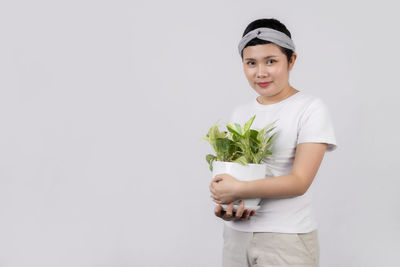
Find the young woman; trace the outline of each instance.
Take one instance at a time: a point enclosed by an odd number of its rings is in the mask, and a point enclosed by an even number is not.
[[[277,119],[276,128],[277,134],[272,150],[273,156],[264,161],[268,168],[267,178],[248,182],[240,181],[228,174],[216,175],[210,185],[211,196],[217,205],[214,211],[216,215],[224,220],[224,232],[223,267],[264,266],[319,266],[319,245],[316,221],[311,206],[311,198],[309,188],[319,168],[325,152],[336,149],[336,142],[332,122],[326,106],[320,98],[293,88],[289,82],[289,73],[293,67],[297,56],[290,32],[281,22],[275,19],[260,19],[250,23],[245,30],[239,45],[239,52],[241,56],[245,75],[250,85],[259,96],[250,102],[241,105],[234,109],[231,121],[243,124],[255,114],[256,118],[253,122],[252,128],[262,128]],[[234,213],[233,201],[248,198],[262,198],[259,210],[244,210],[242,200]],[[221,204],[229,204],[226,211],[222,208]]]

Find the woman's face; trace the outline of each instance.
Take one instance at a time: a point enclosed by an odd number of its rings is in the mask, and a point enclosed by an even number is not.
[[[262,98],[269,99],[278,99],[288,94],[291,89],[289,82],[289,72],[293,66],[297,56],[294,52],[291,60],[288,65],[286,56],[279,48],[277,45],[271,43],[269,44],[265,44],[245,47],[243,51],[243,65],[245,74],[251,86]],[[270,82],[270,84],[266,86],[258,85],[263,82]]]

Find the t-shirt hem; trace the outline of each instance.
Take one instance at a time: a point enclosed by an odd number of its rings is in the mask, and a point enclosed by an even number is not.
[[[229,222],[225,221],[224,224],[229,227],[235,230],[243,232],[265,232],[284,233],[308,233],[318,229],[317,225],[307,228],[289,228],[269,227],[255,227],[247,228],[245,229],[236,227]]]

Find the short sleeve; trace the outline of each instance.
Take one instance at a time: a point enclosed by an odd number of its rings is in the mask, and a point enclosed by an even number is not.
[[[297,144],[313,142],[314,143],[328,143],[327,151],[331,151],[336,150],[337,146],[333,125],[328,109],[326,105],[320,98],[316,98],[305,110],[300,119],[299,123]]]

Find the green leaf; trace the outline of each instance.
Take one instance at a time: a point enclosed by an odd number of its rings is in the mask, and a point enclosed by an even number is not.
[[[212,154],[207,154],[206,157],[206,161],[209,163],[213,160],[217,159],[216,158],[216,156]]]
[[[270,145],[270,143],[271,145],[273,141],[277,135],[277,132],[276,132],[273,134],[267,139],[266,144]]]
[[[229,123],[227,125],[227,129],[232,133],[240,136],[244,136],[243,135],[242,129],[240,124],[236,123]]]
[[[272,122],[259,131],[257,138],[260,143],[262,143],[269,132],[270,132],[277,127],[270,127],[278,120],[276,120]]]
[[[232,136],[231,140],[235,142],[239,142],[242,138],[241,136],[236,134],[232,134]]]
[[[207,154],[206,157],[206,161],[208,162],[210,171],[214,170],[213,169],[213,165],[212,165],[214,160],[216,160],[216,156],[215,156],[211,154]]]
[[[221,153],[225,153],[229,151],[229,148],[232,142],[231,140],[222,138],[218,138],[217,140],[216,138],[216,147],[217,147],[219,152]]]
[[[247,160],[245,156],[242,156],[237,159],[232,162],[240,163],[239,164],[247,166],[248,165]]]
[[[247,134],[245,133],[248,132],[256,116],[255,114],[253,117],[252,117],[245,123],[244,127],[243,134]]]
[[[250,130],[250,138],[254,140],[255,141],[257,141],[257,137],[259,133],[257,130],[251,129]]]
[[[251,147],[253,152],[256,153],[257,153],[258,149],[260,146],[261,142],[257,139],[258,133],[258,131],[256,130],[251,129],[250,131],[250,135],[249,139],[250,143],[250,147]]]

